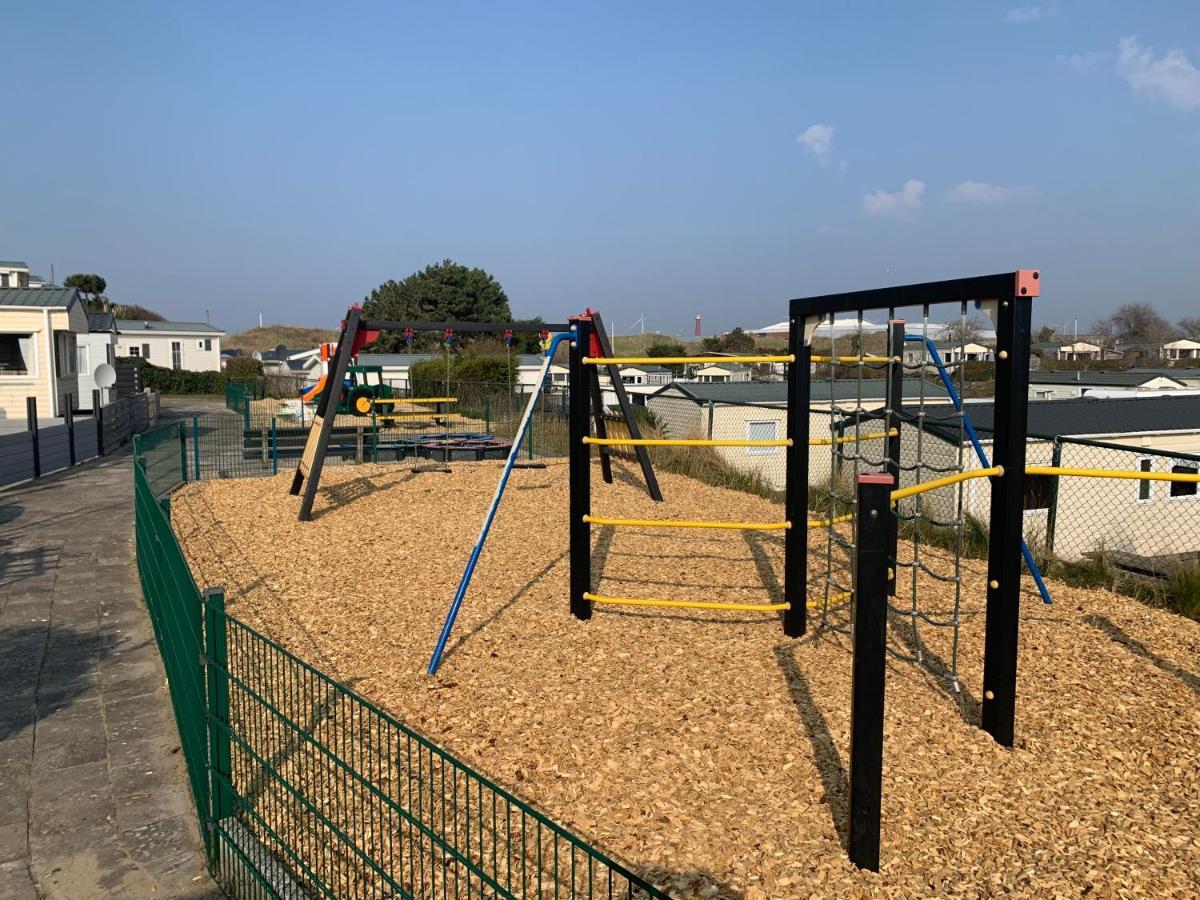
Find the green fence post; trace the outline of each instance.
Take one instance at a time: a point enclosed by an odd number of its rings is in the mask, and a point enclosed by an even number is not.
[[[484,401],[485,433],[491,434],[490,417],[491,411],[490,394],[485,394]]]
[[[1053,557],[1056,525],[1057,525],[1057,505],[1059,489],[1059,476],[1056,475],[1052,477],[1046,528],[1045,545],[1047,557]],[[1062,450],[1061,438],[1055,436],[1053,444],[1051,466],[1057,467],[1061,466]]]
[[[277,435],[277,418],[273,415],[271,423],[271,442],[272,474],[278,474],[278,458]]]
[[[186,424],[181,420],[178,425],[181,473],[181,481],[186,484],[188,480],[187,454],[186,433]],[[135,446],[137,439],[135,435]]]
[[[243,424],[245,429],[249,430],[251,426],[250,415],[250,400],[248,391],[243,391]]]
[[[197,482],[201,480],[201,471],[198,415],[193,415],[192,419],[193,427],[193,443],[194,469],[195,479]]]
[[[225,602],[223,590],[219,588],[207,588],[203,593],[205,624],[204,632],[210,779],[212,820],[216,823],[234,813],[234,798],[231,786],[232,767],[231,738],[229,727],[229,678]]]

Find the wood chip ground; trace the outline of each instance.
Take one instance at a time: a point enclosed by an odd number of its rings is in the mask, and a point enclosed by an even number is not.
[[[515,472],[437,679],[425,677],[426,664],[500,470],[497,463],[456,464],[451,475],[372,465],[326,470],[312,523],[297,523],[298,500],[286,492],[291,476],[190,485],[174,497],[171,514],[199,584],[226,587],[232,612],[359,692],[677,897],[974,896],[1200,896],[1200,624],[1107,592],[1050,584],[1056,603],[1044,607],[1030,589],[1023,596],[1016,748],[1005,751],[977,727],[982,660],[984,563],[966,562],[958,697],[924,667],[894,659],[888,666],[881,872],[857,872],[844,853],[850,675],[849,642],[832,629],[795,641],[784,639],[775,615],[598,607],[587,624],[568,615],[566,469],[563,463]],[[779,535],[596,528],[595,565],[598,591],[615,595],[765,600],[778,592],[783,552]],[[662,474],[665,504],[650,503],[630,470],[619,467],[617,484],[594,487],[595,515],[764,520],[782,518],[779,507],[766,500]],[[930,663],[948,659],[948,633],[926,627],[920,631]],[[922,606],[935,611],[950,603],[947,586],[923,584]],[[901,651],[913,646],[907,618],[894,618],[890,637]]]

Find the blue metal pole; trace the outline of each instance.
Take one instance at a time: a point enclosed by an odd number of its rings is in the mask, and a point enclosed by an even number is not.
[[[981,466],[985,468],[990,467],[990,463],[969,417],[963,410],[963,405],[949,377],[945,364],[931,339],[918,335],[905,335],[905,340],[923,343],[937,368],[942,382],[956,410],[963,413],[963,423]],[[1041,573],[1026,543],[1022,538],[1021,549],[1023,558],[1045,604],[1052,604],[1052,599]]]
[[[513,440],[499,484],[483,521],[480,533],[470,555],[439,637],[427,670],[429,676],[436,674],[456,619],[469,586],[470,581],[496,514],[514,464],[519,453],[521,443],[529,426],[540,393],[543,388],[550,364],[559,343],[571,337],[570,333],[560,333],[553,337],[542,371]]]

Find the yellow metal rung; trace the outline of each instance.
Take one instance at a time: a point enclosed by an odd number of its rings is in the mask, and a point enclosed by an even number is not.
[[[425,418],[427,419],[432,418],[447,419],[464,417],[457,413],[444,412],[440,413],[436,411],[430,410],[419,412],[387,413],[376,413],[374,418],[379,419]]]
[[[1038,466],[1027,466],[1026,474],[1061,476],[1090,477],[1130,480],[1139,480],[1184,483],[1200,483],[1200,474],[1153,472],[1145,472],[1138,470],[1123,470]]]
[[[989,468],[962,472],[949,476],[917,484],[894,491],[890,495],[892,501],[894,501],[973,479],[1004,475],[1003,467],[995,466]]]
[[[857,435],[847,435],[839,438],[821,439],[809,439],[809,446],[828,446],[869,440],[880,439],[897,435],[898,431],[895,429],[891,429],[883,432],[875,432]]]
[[[789,363],[794,361],[794,355],[782,355],[715,356],[655,357],[585,357],[582,363],[590,365],[685,365],[693,364],[702,365],[729,363],[733,364],[754,363]]]
[[[813,355],[811,358],[812,362],[822,362],[848,364],[877,364],[893,362],[898,363],[902,361],[900,357],[876,356],[829,356]]]
[[[585,436],[584,443],[602,446],[618,446],[625,445],[632,446],[665,447],[672,446],[691,447],[786,447],[791,445],[791,441],[786,439],[778,440],[669,439],[594,438]]]
[[[849,513],[831,519],[819,520],[810,520],[806,523],[808,528],[812,528],[825,527],[833,524],[837,524],[853,520],[855,514]]]
[[[592,602],[603,604],[654,607],[704,609],[761,612],[788,610],[791,604],[785,602],[760,604],[712,601],[695,601],[641,598],[612,597],[597,595],[585,592],[583,597]]]
[[[438,403],[454,403],[458,402],[457,398],[451,397],[439,397],[425,398],[403,397],[381,398],[370,398],[372,403],[377,404],[406,403],[417,405],[421,404]]]
[[[583,520],[592,524],[622,527],[648,527],[753,530],[765,531],[776,530],[784,530],[791,527],[789,522],[750,523],[745,522],[695,521],[684,521],[641,519],[624,519],[602,518],[585,515]]]

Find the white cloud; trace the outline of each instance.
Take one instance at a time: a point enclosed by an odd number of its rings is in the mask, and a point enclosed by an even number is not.
[[[863,212],[868,215],[879,216],[906,217],[922,207],[922,197],[927,185],[921,180],[909,179],[899,191],[890,193],[881,189],[874,192],[863,195],[862,200]]]
[[[810,126],[796,138],[797,142],[811,151],[818,162],[823,167],[829,165],[833,150],[833,139],[835,127],[818,123]]]
[[[947,201],[980,205],[994,205],[1006,203],[1013,200],[1030,197],[1033,193],[1032,189],[1025,187],[1007,187],[974,181],[966,180],[951,188],[947,193]]]
[[[1091,51],[1083,53],[1078,53],[1066,55],[1062,54],[1057,55],[1056,59],[1059,64],[1080,73],[1087,71],[1102,63],[1106,62],[1113,58],[1114,54],[1106,51]]]
[[[1030,24],[1038,22],[1057,14],[1058,8],[1053,5],[1034,5],[1033,4],[1011,8],[1004,17],[1005,21],[1012,24]]]
[[[1182,50],[1172,48],[1157,58],[1152,47],[1142,47],[1134,35],[1122,39],[1118,45],[1117,72],[1132,88],[1134,93],[1165,102],[1176,109],[1184,111],[1200,109],[1200,70],[1193,66]]]

